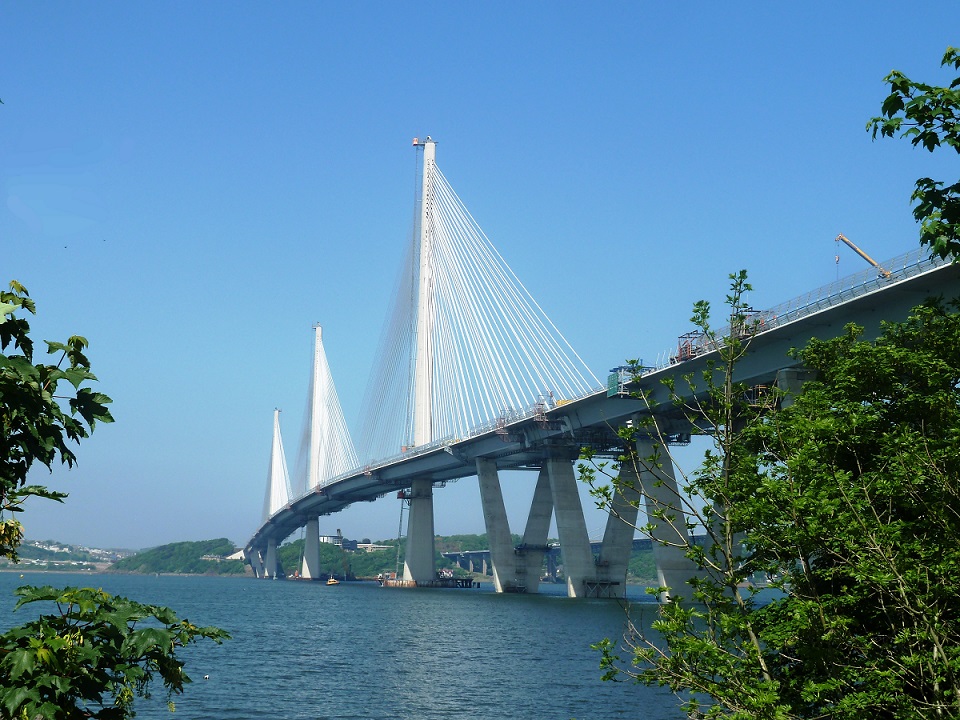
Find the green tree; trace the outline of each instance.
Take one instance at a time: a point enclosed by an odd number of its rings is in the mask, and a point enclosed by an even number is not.
[[[708,539],[702,546],[678,541],[691,563],[692,602],[671,601],[659,606],[651,637],[631,625],[622,652],[610,639],[599,643],[607,680],[625,674],[647,684],[665,684],[685,697],[685,709],[694,716],[744,718],[907,718],[960,717],[960,581],[960,454],[960,316],[936,304],[916,308],[905,323],[885,324],[877,341],[864,341],[861,329],[851,325],[840,339],[812,342],[797,354],[804,367],[817,374],[798,394],[758,393],[733,382],[735,364],[750,345],[749,321],[741,309],[739,276],[734,278],[729,329],[712,334],[701,303],[695,319],[719,359],[699,376],[685,378],[683,392],[670,386],[671,402],[659,406],[649,400],[650,422],[622,431],[631,449],[638,433],[659,434],[659,428],[678,408],[714,441],[699,469],[684,478],[683,495],[651,512],[653,521],[684,514],[689,528],[701,527]],[[617,492],[631,498],[635,474],[601,466],[591,477],[600,502],[609,507]],[[650,458],[629,451],[620,460],[650,471],[664,462],[670,448],[662,441]],[[754,578],[767,577],[775,597],[761,600]]]
[[[761,609],[765,635],[789,662],[778,662],[781,693],[803,716],[908,718],[960,717],[960,497],[960,316],[935,303],[916,308],[905,322],[885,325],[876,342],[862,340],[862,329],[851,325],[844,336],[830,341],[812,341],[798,356],[817,375],[790,406],[759,428],[750,446],[759,464],[757,498],[746,518],[757,565],[780,573],[787,596]]]
[[[960,77],[955,78],[947,88],[913,81],[895,69],[883,79],[892,91],[883,102],[880,116],[872,118],[867,126],[875,139],[878,133],[885,137],[902,136],[932,152],[937,148],[947,146],[960,154]],[[911,198],[915,205],[913,213],[917,221],[921,223],[920,242],[945,259],[949,254],[960,259],[960,181],[945,187],[944,182],[925,177],[917,180]],[[941,66],[960,70],[960,49],[948,47],[942,59]]]
[[[646,404],[648,414],[619,430],[626,451],[616,464],[595,463],[587,453],[579,468],[600,506],[612,511],[624,502],[645,505],[649,523],[639,529],[660,547],[678,549],[690,561],[689,588],[662,587],[651,590],[670,601],[661,604],[653,624],[657,636],[648,637],[633,623],[625,640],[632,657],[625,667],[612,640],[597,644],[603,653],[604,680],[625,674],[647,684],[669,685],[676,693],[688,692],[683,708],[693,716],[699,715],[703,697],[712,699],[709,714],[746,718],[781,716],[782,704],[776,691],[777,681],[758,626],[756,587],[748,582],[756,571],[744,549],[742,510],[756,476],[744,440],[763,418],[774,391],[761,395],[734,379],[735,364],[747,353],[757,326],[751,319],[743,295],[751,289],[744,270],[730,276],[729,326],[719,330],[711,326],[709,302],[696,302],[692,320],[698,331],[697,346],[710,353],[702,371],[665,384],[666,399],[658,403],[653,392],[639,391],[634,394]],[[710,440],[701,466],[688,474],[671,458],[670,437],[679,424],[702,432]],[[662,480],[665,464],[674,465],[680,491],[668,493]],[[694,530],[706,537],[701,543],[692,540]]]
[[[0,555],[17,559],[16,550],[22,541],[23,531],[21,523],[15,519],[27,497],[40,496],[60,501],[66,496],[38,485],[26,485],[28,474],[36,461],[50,469],[57,459],[71,468],[77,460],[69,443],[78,443],[92,432],[97,422],[113,422],[107,406],[111,399],[83,385],[96,381],[84,352],[88,344],[85,338],[73,335],[66,343],[47,342],[48,354],[60,354],[56,365],[34,363],[34,350],[27,319],[13,316],[18,309],[35,315],[35,305],[22,285],[13,280],[8,291],[0,291],[0,418],[3,427],[0,436],[0,549]],[[67,410],[60,404],[67,402]]]
[[[132,717],[135,696],[148,697],[151,681],[158,675],[171,698],[189,681],[176,650],[205,637],[220,642],[229,635],[215,627],[199,627],[179,618],[169,608],[147,605],[90,588],[19,587],[17,608],[36,602],[55,605],[56,611],[0,634],[0,717],[61,720],[88,718],[115,720]],[[113,420],[107,408],[110,398],[88,387],[96,381],[84,352],[88,341],[75,335],[65,343],[47,342],[48,353],[57,357],[56,364],[35,363],[29,322],[17,313],[37,313],[25,287],[14,281],[8,290],[0,291],[0,550],[0,555],[14,559],[23,536],[23,526],[16,518],[26,497],[36,496],[62,501],[66,496],[40,485],[27,485],[27,475],[37,461],[50,469],[57,460],[71,468],[77,460],[71,446],[90,436],[97,424]]]

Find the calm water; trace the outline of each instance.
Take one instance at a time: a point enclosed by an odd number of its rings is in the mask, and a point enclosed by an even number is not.
[[[598,654],[588,646],[601,637],[621,637],[625,614],[617,601],[573,600],[557,595],[525,596],[493,594],[487,582],[480,590],[390,590],[366,583],[321,584],[232,578],[43,574],[0,573],[0,606],[5,624],[11,622],[12,591],[18,584],[89,585],[147,603],[168,605],[196,624],[223,626],[234,638],[220,646],[206,641],[186,651],[187,672],[195,680],[176,701],[176,714],[167,713],[163,689],[155,686],[156,698],[137,701],[138,719],[245,720],[416,718],[544,718],[681,720],[675,698],[662,689],[599,681]],[[28,622],[27,607],[12,617],[12,623]]]

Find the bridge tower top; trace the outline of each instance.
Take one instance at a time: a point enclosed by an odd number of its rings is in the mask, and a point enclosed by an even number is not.
[[[419,280],[417,310],[414,391],[414,446],[428,445],[433,439],[432,424],[432,412],[434,321],[433,297],[434,267],[433,237],[434,233],[434,183],[436,171],[436,142],[429,135],[422,140],[414,138],[414,146],[422,151],[419,227]]]
[[[280,409],[274,409],[273,436],[263,514],[264,521],[288,504],[290,500],[290,494],[289,475],[280,430]]]
[[[324,484],[334,477],[358,464],[355,450],[346,425],[324,349],[322,327],[315,322],[312,370],[308,398],[308,425],[305,429],[306,448],[301,447],[301,455],[298,459],[297,474],[297,487],[299,492],[306,492]]]

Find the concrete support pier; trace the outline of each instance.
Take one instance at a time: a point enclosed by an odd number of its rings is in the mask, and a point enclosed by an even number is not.
[[[278,567],[277,550],[277,543],[275,539],[270,539],[267,546],[266,557],[264,560],[264,573],[263,577],[270,579],[276,579]]]
[[[249,562],[256,578],[262,578],[264,575],[264,571],[263,560],[259,551],[254,549],[251,555],[246,556]]]
[[[433,506],[432,492],[433,488],[432,479],[414,479],[411,486],[403,580],[407,582],[432,582],[436,579]]]
[[[553,509],[553,502],[548,470],[545,465],[539,472],[521,546],[518,550],[521,566],[517,569],[522,571],[527,593],[539,593],[540,578]]]
[[[320,578],[319,537],[319,517],[312,517],[307,522],[305,526],[305,533],[303,557],[300,572],[302,578],[307,579],[315,580]]]
[[[573,466],[570,458],[552,457],[544,461],[548,473],[567,583],[567,597],[584,597],[587,591],[586,584],[596,582],[596,568],[590,546]]]
[[[494,588],[497,593],[524,591],[526,586],[517,576],[518,557],[514,550],[495,460],[485,458],[477,458],[476,462],[481,500],[493,571]]]
[[[639,479],[635,468],[632,463],[625,463],[620,467],[619,481],[607,521],[597,568],[598,582],[595,594],[600,597],[625,597],[626,581],[627,569],[632,551],[641,496]]]
[[[781,407],[788,407],[793,404],[794,399],[801,391],[804,383],[815,378],[817,372],[803,368],[787,368],[778,370],[775,381],[775,385],[783,394],[780,399],[780,403]]]
[[[649,522],[653,525],[652,546],[660,585],[669,588],[669,592],[661,594],[660,599],[663,603],[672,597],[691,598],[693,589],[686,582],[699,574],[699,570],[692,561],[685,556],[684,549],[691,541],[686,525],[686,520],[671,458],[650,437],[641,437],[636,444],[639,459],[638,478]],[[665,511],[667,517],[663,519],[656,517],[657,511]],[[652,462],[656,452],[656,463]]]

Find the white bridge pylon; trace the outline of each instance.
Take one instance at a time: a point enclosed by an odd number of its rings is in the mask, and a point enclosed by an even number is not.
[[[302,496],[326,485],[334,478],[358,466],[357,456],[343,414],[323,345],[321,325],[317,324],[314,328],[314,342],[313,359],[304,425],[298,456],[296,476],[296,496]],[[263,520],[265,522],[288,505],[292,496],[291,487],[280,431],[279,410],[275,412],[274,435]],[[304,551],[300,573],[304,579],[319,579],[319,517],[313,514],[305,519]],[[276,551],[276,540],[268,542],[264,558],[250,558],[257,576],[272,578],[278,574]]]
[[[287,506],[291,498],[291,493],[288,468],[282,441],[280,426],[280,409],[274,409],[273,434],[265,498],[262,517],[262,521],[266,521],[272,516]],[[256,575],[272,578],[276,576],[277,561],[276,556],[276,542],[267,547],[266,557],[251,559]]]
[[[323,345],[321,325],[314,325],[315,335],[312,370],[304,430],[298,455],[297,474],[298,496],[327,485],[332,478],[358,466],[358,460],[350,434],[345,421]],[[305,525],[304,548],[300,574],[305,579],[320,579],[319,540],[319,517],[315,515],[307,518]]]
[[[541,402],[548,408],[560,401],[582,397],[602,385],[512,271],[448,183],[435,161],[436,143],[430,136],[414,143],[421,162],[414,225],[391,314],[386,323],[362,405],[357,440],[362,462],[370,464],[434,442],[467,437],[483,426],[516,416]]]
[[[594,391],[600,383],[511,270],[453,190],[436,163],[436,142],[430,137],[414,139],[420,170],[413,231],[392,314],[385,328],[361,412],[360,445],[363,461],[370,464],[410,450],[469,436],[480,428],[506,423],[535,406],[546,410]],[[544,546],[551,516],[555,511],[568,575],[568,594],[577,595],[597,580],[572,467],[570,448],[556,457],[543,455],[540,484],[547,494],[536,508],[530,545]],[[433,477],[411,478],[403,581],[405,585],[436,582],[433,510]],[[477,460],[488,536],[509,538],[496,464]],[[495,582],[498,591],[518,590],[537,591],[534,581],[520,583],[505,566],[514,563],[513,548],[493,551],[494,565],[501,565],[504,580]],[[539,566],[530,573],[538,578]]]

